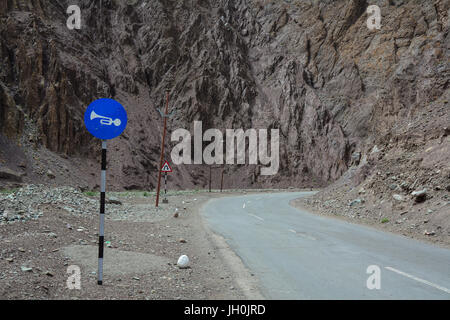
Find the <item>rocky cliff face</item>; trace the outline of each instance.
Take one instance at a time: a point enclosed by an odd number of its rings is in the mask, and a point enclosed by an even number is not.
[[[169,134],[178,127],[192,130],[193,121],[202,120],[204,129],[257,128],[280,129],[280,171],[275,176],[261,176],[257,165],[226,166],[226,183],[227,187],[276,186],[320,186],[336,180],[351,167],[365,163],[374,147],[385,150],[403,143],[415,144],[422,139],[445,136],[450,115],[448,104],[449,54],[449,1],[371,1],[367,0],[333,1],[253,1],[249,0],[119,1],[108,0],[96,1],[8,1],[0,3],[0,51],[2,67],[0,71],[0,122],[3,145],[20,144],[26,151],[23,159],[28,162],[28,179],[49,179],[43,168],[52,167],[58,183],[73,179],[90,186],[95,184],[99,144],[84,128],[82,118],[86,106],[96,98],[111,97],[122,103],[129,113],[129,126],[121,137],[111,142],[110,155],[111,183],[118,188],[146,188],[155,186],[162,126],[157,109],[163,107],[166,88],[171,92],[170,109],[176,113],[169,121]],[[179,187],[204,187],[208,173],[205,166],[185,166],[179,167],[171,180]],[[68,30],[66,9],[71,4],[78,4],[82,10],[82,30]],[[366,8],[371,4],[380,5],[382,17],[380,30],[368,30]],[[12,170],[22,170],[3,152],[0,156]],[[357,184],[366,178],[367,173],[358,173]],[[381,156],[365,166],[369,172]],[[172,144],[168,143],[168,157]]]

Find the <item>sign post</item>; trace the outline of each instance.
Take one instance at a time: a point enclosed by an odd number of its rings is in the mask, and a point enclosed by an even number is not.
[[[167,194],[167,172],[164,172],[164,196],[163,203],[168,203]]]
[[[164,115],[160,110],[160,113],[163,118],[163,132],[161,145],[160,166],[160,170],[158,173],[158,182],[157,186],[156,203],[155,207],[158,207],[159,201],[160,188],[162,163],[164,157],[165,139],[167,122],[167,118],[169,117],[168,113],[169,97],[169,92],[167,89],[166,94],[166,105]]]
[[[106,185],[106,159],[107,145],[106,140],[112,139],[120,135],[126,127],[127,123],[127,113],[121,104],[112,99],[103,98],[93,101],[88,107],[85,113],[84,118],[86,129],[94,136],[102,140],[101,175],[100,210],[99,239],[98,270],[98,285],[103,285],[103,267],[104,245],[104,233]]]
[[[161,172],[164,172],[164,196],[163,203],[168,203],[167,194],[167,174],[168,172],[172,172],[172,169],[169,164],[166,160],[161,170]]]

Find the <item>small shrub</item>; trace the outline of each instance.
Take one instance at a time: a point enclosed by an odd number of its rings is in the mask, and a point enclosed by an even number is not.
[[[16,192],[17,191],[19,190],[17,189],[0,189],[0,194],[11,194]]]

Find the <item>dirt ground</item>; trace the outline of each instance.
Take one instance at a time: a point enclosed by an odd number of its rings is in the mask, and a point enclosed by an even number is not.
[[[0,225],[0,299],[208,299],[258,299],[262,297],[257,288],[257,282],[220,237],[211,233],[205,226],[199,211],[202,204],[212,197],[224,196],[226,194],[198,192],[168,195],[169,204],[160,203],[159,210],[154,207],[155,197],[137,193],[115,193],[122,204],[106,204],[105,242],[109,245],[105,249],[103,286],[97,285],[98,228],[99,214],[76,214],[51,204],[39,206],[43,215],[36,220],[22,221]],[[67,280],[73,274],[68,272],[68,268],[74,265],[81,269],[81,289],[68,289]],[[176,265],[179,257],[184,254],[190,258],[189,268],[181,269]],[[113,214],[108,215],[108,207],[116,206]],[[97,199],[97,195],[91,195],[91,199]],[[178,217],[173,216],[178,211]]]

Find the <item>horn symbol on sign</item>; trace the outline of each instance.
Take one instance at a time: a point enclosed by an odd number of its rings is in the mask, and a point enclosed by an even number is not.
[[[121,124],[121,120],[119,119],[115,119],[113,122],[112,118],[99,115],[92,111],[90,116],[90,120],[96,119],[97,118],[101,118],[100,123],[104,125],[109,125],[109,126],[113,124],[116,126],[120,126]]]

